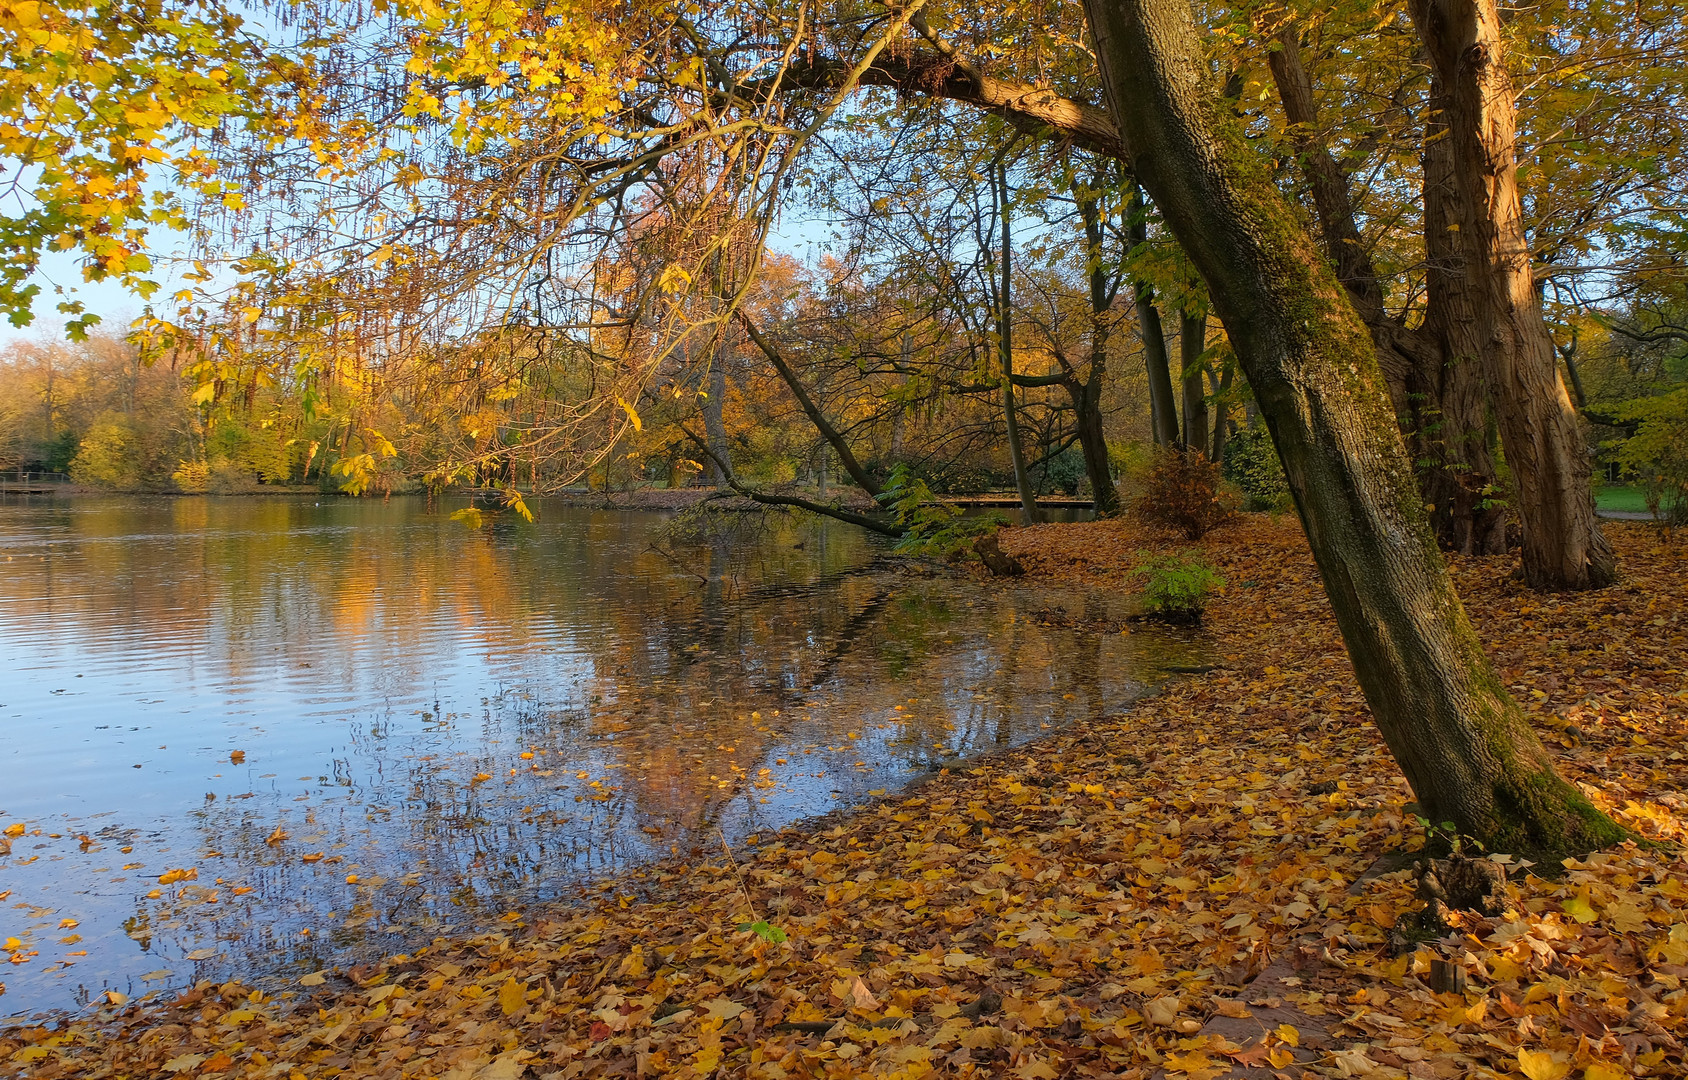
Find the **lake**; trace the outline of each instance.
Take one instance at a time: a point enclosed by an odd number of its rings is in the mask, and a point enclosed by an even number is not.
[[[212,498],[86,497],[0,502],[0,830],[1,1023],[45,1009],[76,1009],[109,989],[136,997],[235,972],[284,979],[454,932],[493,926],[515,906],[571,897],[586,883],[660,858],[723,859],[722,846],[897,789],[944,762],[994,751],[1120,707],[1204,652],[1198,638],[1121,623],[1129,597],[1083,589],[972,581],[892,557],[884,543],[848,526],[787,514],[671,514],[590,509],[540,500],[534,524],[500,518],[474,531],[447,516],[463,504],[291,497]]]

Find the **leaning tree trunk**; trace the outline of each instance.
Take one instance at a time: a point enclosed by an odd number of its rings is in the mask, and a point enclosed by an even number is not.
[[[1180,332],[1180,347],[1182,367],[1182,398],[1183,414],[1182,447],[1205,455],[1208,451],[1208,411],[1205,391],[1202,355],[1206,350],[1207,308],[1203,306],[1197,310],[1187,310],[1181,313]]]
[[[1190,7],[1182,0],[1085,0],[1088,18],[1109,99],[1131,153],[1134,170],[1200,272],[1266,419],[1345,642],[1376,722],[1429,817],[1452,822],[1494,850],[1563,853],[1584,851],[1621,839],[1625,833],[1555,772],[1552,761],[1485,659],[1432,538],[1367,327],[1232,116],[1215,96]]]
[[[1508,463],[1518,488],[1525,578],[1536,589],[1598,588],[1616,579],[1616,560],[1598,525],[1590,483],[1590,461],[1574,408],[1559,376],[1554,349],[1535,286],[1516,175],[1514,90],[1505,64],[1497,0],[1411,0],[1412,16],[1432,62],[1433,95],[1444,103],[1451,162],[1457,233],[1463,252],[1463,288],[1472,301],[1483,342],[1481,358]]]

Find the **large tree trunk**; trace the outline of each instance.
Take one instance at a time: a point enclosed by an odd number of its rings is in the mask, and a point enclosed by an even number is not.
[[[1147,373],[1150,399],[1152,437],[1156,446],[1168,447],[1176,445],[1178,438],[1178,419],[1170,369],[1170,362],[1163,324],[1155,302],[1154,289],[1144,280],[1133,280],[1134,302]],[[1141,188],[1134,179],[1132,183],[1132,197],[1127,211],[1130,236],[1134,251],[1147,243],[1147,211]]]
[[[1182,447],[1205,455],[1208,451],[1208,413],[1202,356],[1206,348],[1207,322],[1207,309],[1203,307],[1197,311],[1181,312],[1180,337],[1183,418]]]
[[[1412,371],[1409,411],[1413,457],[1420,464],[1423,489],[1437,537],[1445,549],[1478,556],[1506,553],[1506,492],[1502,489],[1489,437],[1489,397],[1483,376],[1481,356],[1485,347],[1471,293],[1461,269],[1464,263],[1459,235],[1452,227],[1457,222],[1453,158],[1446,125],[1446,101],[1433,94],[1423,156],[1423,190],[1427,296],[1423,332],[1439,342],[1435,365],[1421,364]]]
[[[1412,16],[1432,61],[1433,95],[1444,106],[1453,198],[1448,201],[1463,256],[1461,288],[1472,304],[1473,329],[1482,341],[1478,359],[1488,385],[1506,457],[1519,491],[1525,579],[1539,589],[1578,589],[1604,586],[1616,578],[1616,561],[1595,515],[1586,442],[1562,380],[1534,281],[1516,176],[1514,91],[1504,58],[1496,0],[1411,0]]]
[[[1323,142],[1311,81],[1300,55],[1299,29],[1292,25],[1282,30],[1268,60],[1300,159],[1326,250],[1357,311],[1372,333],[1400,420],[1409,432],[1410,447],[1438,539],[1444,548],[1467,554],[1504,554],[1506,525],[1504,493],[1497,491],[1497,471],[1487,438],[1486,396],[1469,336],[1470,320],[1454,317],[1460,303],[1453,248],[1458,241],[1447,229],[1445,202],[1449,195],[1449,152],[1439,103],[1431,102],[1432,126],[1426,137],[1424,166],[1425,230],[1429,283],[1425,324],[1416,334],[1387,314],[1375,267],[1358,226],[1347,174]]]
[[[1495,851],[1577,853],[1618,840],[1626,834],[1555,773],[1551,759],[1487,663],[1437,550],[1390,405],[1373,341],[1343,287],[1273,184],[1270,169],[1250,147],[1234,116],[1219,107],[1189,5],[1182,0],[1085,0],[1107,93],[1140,179],[1200,272],[1266,420],[1358,678],[1378,725],[1429,818],[1449,822]]]

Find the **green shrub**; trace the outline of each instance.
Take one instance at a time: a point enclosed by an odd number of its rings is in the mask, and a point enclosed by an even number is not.
[[[1144,561],[1133,573],[1145,578],[1143,592],[1147,613],[1169,622],[1194,623],[1201,621],[1211,591],[1226,582],[1209,564],[1194,552],[1154,557],[1142,550],[1138,554]]]
[[[1255,511],[1283,512],[1291,508],[1292,501],[1279,459],[1270,436],[1264,427],[1258,424],[1240,431],[1226,443],[1223,464],[1223,475],[1243,492],[1246,508]]]
[[[887,504],[904,532],[895,550],[915,554],[930,555],[954,561],[972,555],[974,540],[996,531],[1007,523],[1005,516],[994,513],[966,517],[959,508],[938,499],[924,480],[915,477],[907,466],[900,463],[893,469],[885,490]]]
[[[1667,531],[1688,525],[1688,387],[1664,395],[1627,402],[1617,410],[1619,418],[1638,422],[1635,432],[1618,446],[1616,457],[1617,462],[1638,481],[1647,508]]]

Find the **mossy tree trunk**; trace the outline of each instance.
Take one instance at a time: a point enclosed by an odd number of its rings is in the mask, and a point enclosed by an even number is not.
[[[1585,851],[1619,840],[1626,834],[1562,778],[1484,656],[1438,552],[1394,417],[1373,340],[1346,292],[1229,113],[1219,106],[1189,5],[1182,0],[1085,0],[1107,93],[1141,182],[1208,284],[1211,302],[1257,395],[1362,689],[1384,737],[1429,817],[1450,822],[1495,850],[1547,854]]]

